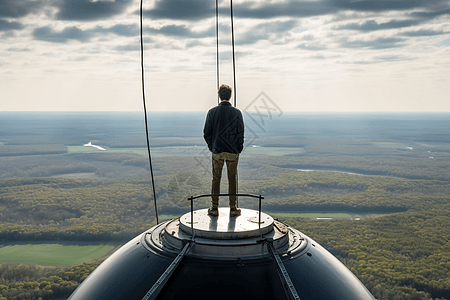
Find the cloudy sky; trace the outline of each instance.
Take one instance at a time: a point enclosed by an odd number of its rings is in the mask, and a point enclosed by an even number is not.
[[[415,111],[450,112],[450,0],[234,0],[233,5],[235,18],[237,99],[239,107],[244,108],[263,92],[284,111]],[[139,0],[0,0],[0,111],[65,111],[142,110],[139,41]],[[186,110],[203,111],[216,104],[215,0],[144,0],[144,17],[146,91],[149,110],[162,111]],[[220,82],[232,84],[230,16],[230,0],[222,0],[220,4]]]

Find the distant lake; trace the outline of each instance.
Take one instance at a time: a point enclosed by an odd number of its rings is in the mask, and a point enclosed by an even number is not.
[[[375,176],[377,175],[368,174],[356,173],[343,171],[327,169],[322,170],[316,169],[318,170],[304,169],[297,169],[297,171],[306,172],[324,171],[337,172],[352,175],[369,176]],[[383,176],[382,174],[381,176]]]

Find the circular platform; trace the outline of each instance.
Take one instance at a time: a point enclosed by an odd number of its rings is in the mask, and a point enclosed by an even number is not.
[[[237,217],[229,217],[230,208],[219,208],[219,216],[211,216],[207,214],[207,209],[197,210],[193,212],[193,229],[196,237],[200,237],[214,239],[235,239],[256,237],[267,233],[273,231],[273,218],[265,213],[261,213],[261,223],[259,227],[259,212],[254,210],[246,209],[241,209],[241,215]],[[180,217],[179,227],[183,232],[190,234],[192,233],[191,222],[191,213],[187,213]]]

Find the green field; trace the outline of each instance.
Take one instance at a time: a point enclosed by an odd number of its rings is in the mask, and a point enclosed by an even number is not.
[[[58,244],[39,244],[33,245],[30,244],[26,245],[19,245],[7,246],[0,248],[0,262],[20,262],[31,263],[39,265],[68,265],[79,264],[97,259],[105,255],[115,248],[115,246],[109,245],[83,246],[74,246],[76,245],[65,246]]]
[[[270,215],[274,217],[287,218],[296,218],[300,217],[305,218],[344,218],[349,219],[352,217],[348,214],[344,213],[269,213]]]
[[[105,152],[103,151],[93,147],[79,146],[67,146],[69,153],[87,152]]]
[[[277,156],[286,155],[305,152],[304,151],[304,149],[300,148],[278,147],[266,147],[248,146],[243,152],[243,154],[248,155],[266,155]]]
[[[170,215],[159,215],[159,221],[162,221],[172,219],[178,218],[180,216]]]
[[[106,150],[110,153],[132,153],[142,155],[147,155],[148,152],[147,148],[109,148]],[[152,156],[155,150],[151,149],[152,153]]]

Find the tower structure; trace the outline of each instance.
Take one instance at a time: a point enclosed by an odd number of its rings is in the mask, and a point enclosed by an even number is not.
[[[159,224],[139,235],[122,247],[100,265],[71,295],[70,300],[103,299],[224,299],[231,300],[246,299],[299,299],[306,300],[329,299],[375,299],[360,281],[337,259],[320,245],[300,231],[280,222],[264,212],[242,208],[242,214],[237,217],[229,217],[229,209],[219,208],[219,217],[209,216],[206,209],[192,211],[177,218]]]

